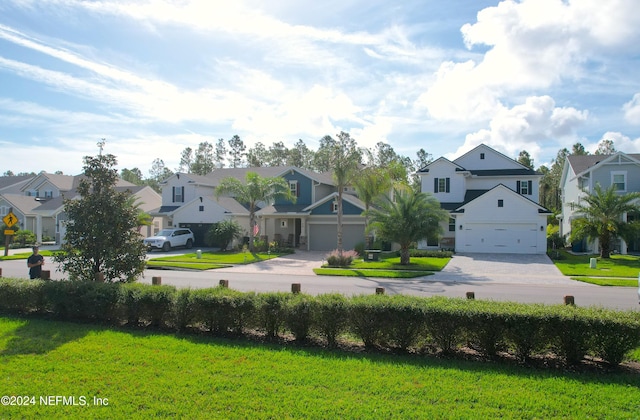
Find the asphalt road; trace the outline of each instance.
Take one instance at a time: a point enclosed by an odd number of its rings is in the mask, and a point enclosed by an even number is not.
[[[223,269],[204,271],[145,270],[141,283],[152,283],[152,277],[160,277],[162,283],[182,287],[201,288],[217,286],[222,279],[228,280],[230,288],[242,291],[291,291],[292,283],[299,283],[303,293],[314,294],[337,292],[347,295],[366,294],[374,294],[377,287],[383,287],[388,294],[405,294],[427,296],[465,297],[467,292],[473,292],[477,299],[531,303],[562,304],[566,295],[574,296],[576,306],[599,306],[617,309],[640,311],[637,288],[613,287],[601,287],[573,281],[564,278],[556,282],[548,281],[538,281],[532,276],[531,281],[511,282],[505,277],[490,278],[486,276],[462,277],[449,272],[421,278],[397,280],[389,279],[319,276],[312,274],[283,273],[273,269],[263,269],[252,263],[253,268]],[[28,277],[25,260],[0,261],[3,277]],[[47,257],[44,269],[50,269],[52,280],[58,280],[65,277],[63,273],[56,270],[56,264]],[[526,280],[526,276],[519,277]]]

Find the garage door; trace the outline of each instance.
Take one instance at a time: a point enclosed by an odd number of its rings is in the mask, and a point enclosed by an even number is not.
[[[537,253],[537,232],[535,224],[466,224],[462,241],[456,241],[456,251],[461,252],[494,253],[508,253],[531,254]]]
[[[337,226],[325,224],[309,224],[309,238],[310,250],[326,251],[330,251],[337,248]],[[364,225],[343,225],[343,249],[346,250],[354,249],[355,245],[364,241]]]

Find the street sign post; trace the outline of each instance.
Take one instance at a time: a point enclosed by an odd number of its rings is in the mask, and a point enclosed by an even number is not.
[[[5,225],[10,228],[18,222],[18,219],[10,207],[8,214],[3,217],[2,220]],[[11,229],[4,230],[5,240],[4,256],[8,256],[8,250],[11,238],[16,233]]]

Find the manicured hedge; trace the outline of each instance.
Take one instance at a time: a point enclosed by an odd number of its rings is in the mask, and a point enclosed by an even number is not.
[[[595,356],[615,365],[623,361],[626,353],[640,346],[640,312],[558,305],[522,304],[436,297],[428,298],[400,295],[362,295],[349,298],[338,294],[311,295],[282,293],[244,293],[221,287],[196,290],[138,284],[87,283],[82,282],[0,279],[0,312],[10,314],[34,314],[68,320],[84,320],[118,326],[149,327],[187,331],[207,332],[216,335],[259,333],[270,339],[292,336],[295,340],[319,343],[332,347],[339,344],[341,337],[352,341],[357,338],[365,347],[422,351],[454,352],[464,347],[473,349],[488,358],[493,358],[502,352],[511,354],[524,362],[534,356],[553,353],[569,364],[579,363],[587,356]]]

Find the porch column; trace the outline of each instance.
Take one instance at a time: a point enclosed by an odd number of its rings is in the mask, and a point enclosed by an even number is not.
[[[36,214],[36,242],[39,244],[43,243],[42,242],[42,229],[43,231],[42,224],[42,217],[39,213],[37,216]]]

